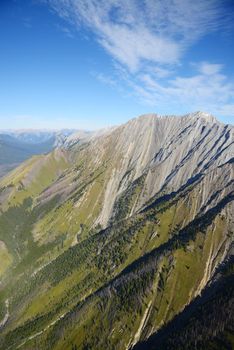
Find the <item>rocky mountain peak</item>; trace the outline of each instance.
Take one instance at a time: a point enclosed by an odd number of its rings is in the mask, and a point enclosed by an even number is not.
[[[188,116],[192,116],[194,118],[202,119],[207,122],[210,123],[219,123],[219,120],[218,122],[217,118],[210,114],[205,112],[199,111],[193,113],[188,115]]]
[[[143,124],[148,125],[158,124],[165,125],[172,124],[174,123],[178,125],[178,122],[182,122],[182,126],[188,123],[189,122],[194,122],[194,120],[199,120],[204,123],[222,124],[213,115],[205,112],[200,111],[196,111],[196,112],[191,113],[180,116],[178,115],[162,115],[155,113],[144,114],[127,122],[125,125],[138,126]]]

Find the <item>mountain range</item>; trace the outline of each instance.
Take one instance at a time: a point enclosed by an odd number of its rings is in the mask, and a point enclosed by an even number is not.
[[[61,146],[70,135],[79,133],[77,131],[68,129],[68,130],[55,131],[43,130],[4,130],[0,131],[0,177],[2,177],[8,173],[11,170],[17,167],[21,163],[34,155],[51,152],[55,147]]]
[[[61,142],[56,142],[58,134],[38,139],[22,136],[4,135],[2,143],[9,146],[12,137],[19,151],[18,142],[38,144],[42,154],[31,157],[27,152],[27,160],[18,165],[24,158],[15,159],[10,151],[6,159],[18,166],[0,179],[0,294],[0,349],[76,350],[181,349],[234,349],[233,274],[234,197],[234,126],[220,123],[215,117],[203,112],[196,112],[179,117],[173,116],[144,115],[134,119],[123,125],[95,132],[74,131],[59,135]],[[46,150],[41,147],[44,143],[50,145]]]

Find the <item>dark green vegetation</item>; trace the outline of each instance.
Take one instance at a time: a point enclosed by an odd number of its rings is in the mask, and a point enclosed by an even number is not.
[[[76,350],[175,349],[233,349],[233,261],[232,257],[234,192],[233,185],[233,162],[227,162],[188,178],[175,189],[165,185],[162,190],[153,192],[149,179],[151,169],[148,165],[134,178],[134,167],[130,166],[121,172],[122,156],[117,153],[115,138],[108,136],[103,139],[78,145],[67,150],[59,149],[49,154],[32,158],[0,181],[0,349]],[[118,128],[114,135],[118,139],[121,135]],[[208,192],[208,186],[212,182],[212,191]],[[116,185],[116,193],[111,191]]]
[[[222,350],[232,350],[234,346],[234,276],[233,272],[234,264],[233,256],[217,271],[215,281],[203,291],[202,295],[198,297],[179,315],[159,332],[155,335],[151,336],[146,342],[140,343],[134,347],[134,350],[142,350],[146,349],[151,350],[155,349],[170,350],[196,349],[201,350],[205,349],[209,350],[213,349]]]

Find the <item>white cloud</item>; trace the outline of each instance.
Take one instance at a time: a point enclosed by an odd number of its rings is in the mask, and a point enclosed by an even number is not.
[[[155,107],[170,105],[176,107],[181,106],[185,109],[190,110],[206,110],[216,114],[227,116],[234,115],[234,106],[233,102],[234,98],[234,84],[228,81],[228,77],[220,73],[221,66],[207,63],[205,68],[202,73],[199,66],[199,73],[188,77],[177,76],[162,82],[154,78],[149,74],[140,74],[131,85],[138,97]],[[129,81],[131,81],[133,77],[129,77]]]
[[[84,27],[91,31],[98,42],[114,60],[115,73],[118,77],[107,77],[103,74],[96,74],[97,79],[109,85],[118,87],[117,79],[124,81],[140,99],[158,109],[163,106],[175,106],[175,110],[180,104],[188,110],[207,110],[215,114],[219,113],[226,115],[234,114],[233,102],[234,96],[234,86],[222,72],[224,65],[205,61],[193,65],[197,71],[194,75],[186,76],[176,73],[180,67],[184,53],[193,44],[208,33],[217,30],[228,23],[230,19],[224,16],[219,0],[109,0],[47,0],[51,7],[63,18],[69,21],[78,29]]]
[[[222,64],[215,64],[207,62],[202,62],[198,65],[197,66],[200,73],[207,75],[213,75],[218,73],[222,70],[223,66]]]
[[[168,38],[161,38],[153,34],[146,28],[137,28],[133,30],[120,26],[116,26],[105,30],[110,34],[99,40],[99,41],[106,50],[117,60],[128,67],[132,71],[137,71],[140,67],[140,62],[143,60],[160,63],[173,63],[177,62],[180,56],[180,49],[177,44]]]
[[[173,71],[168,69],[163,68],[158,66],[154,66],[152,67],[146,68],[146,72],[147,70],[151,75],[156,77],[160,79],[163,78],[170,77],[168,76],[172,75]]]
[[[77,28],[83,25],[93,32],[100,44],[112,57],[132,71],[137,71],[145,61],[162,64],[174,64],[178,62],[186,48],[208,31],[216,30],[220,21],[216,20],[221,16],[217,0],[157,0],[147,0],[141,1],[129,0],[49,0],[47,1],[60,16],[75,24]]]

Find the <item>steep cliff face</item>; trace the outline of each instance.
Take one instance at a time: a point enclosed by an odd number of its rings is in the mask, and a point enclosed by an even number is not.
[[[155,115],[148,115],[137,118],[118,128],[99,137],[93,139],[81,148],[74,146],[70,151],[74,161],[81,165],[77,171],[73,170],[66,175],[60,183],[55,183],[43,196],[58,193],[63,194],[63,199],[75,190],[83,180],[82,176],[88,176],[92,173],[97,172],[102,185],[98,192],[98,199],[100,203],[99,215],[95,222],[105,228],[110,220],[114,220],[116,215],[123,217],[118,212],[118,208],[121,204],[122,197],[126,202],[126,197],[130,193],[134,194],[124,215],[130,215],[139,210],[153,198],[175,191],[198,176],[203,176],[230,160],[231,154],[234,154],[234,136],[233,127],[219,123],[211,116],[199,112],[179,118],[175,117],[162,117]],[[199,199],[195,215],[206,204],[213,193],[213,182],[217,183],[211,179],[210,174],[206,187]],[[230,168],[223,178],[223,189],[234,178]],[[90,191],[84,191],[82,203],[89,200]],[[221,181],[219,177],[220,187],[222,187]],[[220,197],[217,193],[216,200]],[[215,171],[212,176],[216,177]]]
[[[212,116],[202,115],[200,112],[195,114],[183,117],[179,119],[175,117],[159,117],[155,115],[147,115],[131,121],[118,129],[109,136],[113,149],[111,155],[111,165],[112,171],[110,179],[106,186],[107,192],[100,218],[100,222],[105,226],[113,212],[113,208],[117,197],[121,195],[135,181],[143,175],[142,188],[134,203],[134,208],[131,208],[131,213],[139,209],[153,197],[163,192],[168,193],[176,191],[183,185],[197,176],[202,174],[206,174],[213,169],[226,162],[230,159],[230,154],[234,154],[234,135],[232,126],[225,126],[219,123],[213,122]],[[203,193],[203,201],[207,199],[211,192],[208,187],[206,193]],[[99,149],[99,143],[95,144],[95,149]],[[233,179],[233,174],[229,174],[229,180]],[[107,154],[104,152],[103,159],[107,158]],[[111,151],[108,145],[107,150]]]
[[[7,320],[1,328],[0,348],[45,349],[129,349],[157,332],[197,297],[212,279],[218,266],[225,263],[232,255],[234,199],[234,127],[219,123],[213,116],[200,112],[180,117],[147,115],[134,119],[122,126],[85,136],[81,144],[73,136],[60,148],[47,155],[32,158],[0,181],[0,254],[6,257],[6,263],[1,270],[0,298],[1,318]]]

